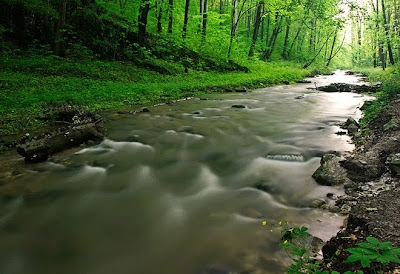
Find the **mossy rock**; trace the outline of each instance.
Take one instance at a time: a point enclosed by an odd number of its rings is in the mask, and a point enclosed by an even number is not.
[[[326,185],[331,186],[341,185],[351,183],[350,179],[347,177],[347,173],[345,169],[340,166],[340,162],[341,158],[333,154],[327,154],[322,157],[321,161],[321,165],[315,172],[312,176],[316,181],[318,183],[322,185]]]

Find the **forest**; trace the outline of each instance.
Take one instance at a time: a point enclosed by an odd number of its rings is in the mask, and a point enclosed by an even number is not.
[[[255,1],[251,0],[187,1],[175,0],[127,1],[79,1],[1,0],[0,35],[2,105],[0,111],[3,115],[10,116],[10,107],[19,109],[21,115],[27,114],[28,122],[23,124],[37,126],[42,122],[29,119],[29,112],[41,105],[44,109],[53,104],[76,104],[94,110],[115,108],[132,105],[160,101],[160,96],[169,96],[171,100],[189,96],[200,89],[268,85],[297,80],[308,74],[326,73],[335,68],[369,67],[385,69],[396,64],[400,59],[399,22],[400,18],[399,3],[395,0],[358,1],[320,0]],[[1,133],[16,133],[22,130],[19,122],[11,124],[2,121]],[[106,84],[115,91],[109,95],[102,89]],[[125,92],[128,86],[137,92]],[[98,98],[94,99],[93,89],[97,90]],[[58,82],[64,83],[60,90]],[[149,85],[157,86],[148,90]],[[13,121],[17,118],[4,119]]]
[[[399,269],[400,171],[400,0],[0,0],[0,273],[205,273],[313,273],[317,274],[388,273]]]

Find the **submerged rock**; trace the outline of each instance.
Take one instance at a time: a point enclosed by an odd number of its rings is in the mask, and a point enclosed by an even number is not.
[[[340,162],[343,159],[333,154],[327,154],[322,157],[321,162],[321,166],[316,170],[312,176],[316,181],[318,183],[322,185],[326,185],[330,186],[341,185],[351,183],[350,179],[347,177],[347,173],[345,169],[341,167]]]
[[[232,105],[232,107],[230,108],[243,109],[248,108],[246,106],[242,105]]]
[[[305,84],[313,83],[311,81],[307,80],[298,80],[300,81],[296,81],[296,83]]]
[[[326,201],[325,201],[321,199],[317,199],[317,200],[312,201],[310,205],[311,208],[322,208],[325,204],[326,206]]]

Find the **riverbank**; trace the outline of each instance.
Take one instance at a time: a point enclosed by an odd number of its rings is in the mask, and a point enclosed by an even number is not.
[[[390,241],[396,248],[400,246],[399,234],[400,228],[400,203],[398,199],[400,182],[400,126],[400,98],[397,94],[400,89],[398,77],[398,68],[382,74],[383,86],[381,92],[377,94],[377,99],[373,102],[367,102],[364,107],[365,114],[359,125],[353,124],[352,136],[356,146],[356,150],[336,163],[344,168],[347,175],[345,186],[346,195],[336,200],[336,206],[349,209],[348,217],[342,230],[323,247],[324,265],[326,269],[338,271],[342,273],[349,270],[354,271],[362,270],[366,273],[371,273],[371,267],[362,268],[359,262],[353,263],[344,263],[350,254],[345,249],[356,247],[360,243],[365,242],[367,236],[373,236],[381,242]],[[392,271],[395,265],[388,265],[386,269]],[[379,270],[379,265],[371,265]]]
[[[250,61],[244,65],[249,68],[251,72],[229,72],[221,73],[189,70],[189,73],[179,72],[168,75],[137,67],[133,63],[94,61],[82,61],[63,59],[56,57],[44,57],[40,58],[4,59],[0,62],[0,87],[2,91],[0,95],[0,150],[19,142],[22,136],[28,133],[32,136],[42,134],[56,126],[54,116],[62,109],[68,106],[97,113],[107,111],[123,109],[129,111],[135,111],[147,106],[189,97],[194,97],[215,92],[244,92],[251,88],[262,87],[280,84],[289,84],[302,79],[307,75],[325,72],[315,69],[304,70],[291,63],[270,63]]]

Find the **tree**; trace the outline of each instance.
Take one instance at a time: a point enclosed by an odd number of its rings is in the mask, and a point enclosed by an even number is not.
[[[263,1],[260,1],[258,4],[256,12],[255,19],[253,35],[251,44],[248,56],[250,57],[254,56],[254,48],[256,44],[258,36],[259,29],[261,20],[261,13],[264,3]]]
[[[168,11],[169,15],[168,26],[168,33],[171,34],[172,34],[173,30],[173,26],[174,4],[174,0],[169,0],[169,7]]]
[[[66,0],[60,0],[59,3],[59,17],[57,25],[56,33],[55,46],[55,54],[60,56],[64,56],[63,37],[63,31],[65,26],[66,16]]]
[[[140,46],[144,46],[146,38],[146,31],[148,20],[148,15],[150,8],[150,1],[148,0],[142,0],[141,3],[139,10],[138,21],[138,43]]]
[[[190,0],[185,0],[185,4],[184,19],[182,31],[182,38],[185,39],[187,34],[187,30],[188,18],[189,12]]]
[[[395,64],[392,49],[389,32],[389,28],[386,14],[385,1],[386,0],[381,0],[382,8],[383,22],[385,31],[385,35],[388,51],[390,64],[393,65]]]

